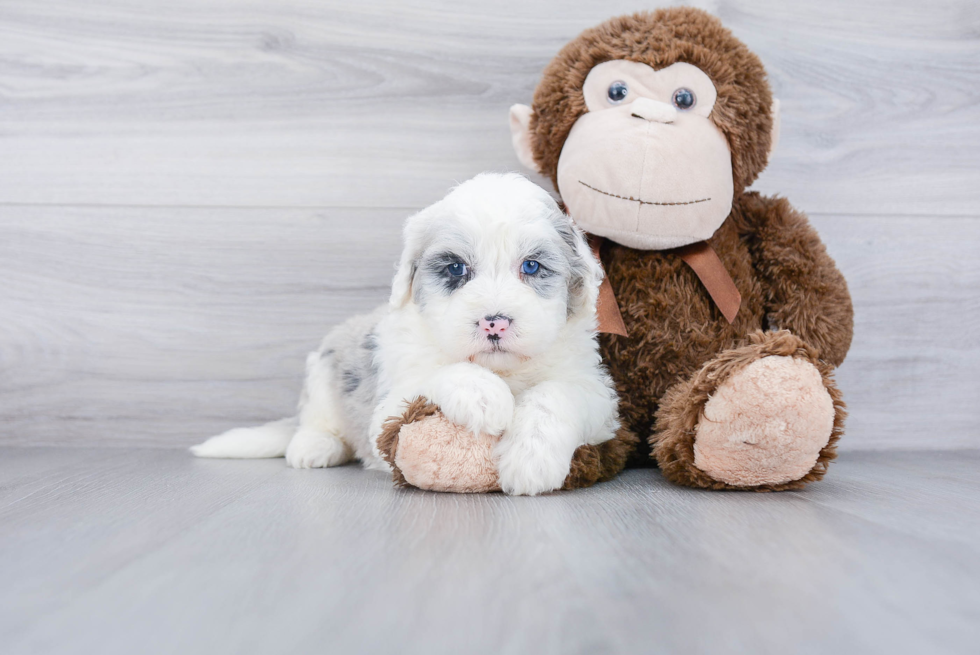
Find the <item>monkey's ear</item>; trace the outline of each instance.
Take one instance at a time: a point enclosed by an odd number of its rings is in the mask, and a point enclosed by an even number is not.
[[[510,107],[510,125],[513,146],[518,159],[523,166],[536,172],[540,172],[538,167],[534,161],[530,141],[530,132],[529,125],[533,111],[531,107],[521,104],[516,104]]]
[[[780,119],[780,102],[778,98],[774,98],[771,107],[772,124],[771,133],[771,142],[769,150],[767,154],[767,161],[771,159],[774,152],[778,144],[780,137],[781,122]]]

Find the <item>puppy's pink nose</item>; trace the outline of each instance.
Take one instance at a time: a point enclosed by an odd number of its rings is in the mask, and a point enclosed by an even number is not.
[[[505,331],[509,328],[511,320],[505,317],[497,315],[498,316],[487,316],[479,320],[478,325],[480,330],[484,332],[487,337],[501,337]]]

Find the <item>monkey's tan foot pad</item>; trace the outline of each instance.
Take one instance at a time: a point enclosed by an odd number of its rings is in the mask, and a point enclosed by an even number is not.
[[[824,384],[820,371],[808,361],[787,356],[768,356],[750,363],[720,384],[704,406],[702,417],[695,429],[694,465],[715,479],[736,487],[753,487],[761,485],[779,485],[801,479],[814,468],[822,450],[827,446],[834,429],[835,413],[834,403]]]
[[[836,454],[836,444],[843,432],[846,409],[833,378],[833,367],[819,358],[819,352],[788,331],[768,332],[757,331],[749,336],[746,345],[723,352],[705,364],[694,376],[669,388],[661,399],[655,431],[649,436],[653,454],[666,479],[677,484],[702,488],[765,491],[798,489],[823,477]]]

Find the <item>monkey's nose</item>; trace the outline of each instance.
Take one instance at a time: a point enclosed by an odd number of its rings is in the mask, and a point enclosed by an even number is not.
[[[654,122],[667,123],[671,123],[676,119],[677,111],[673,105],[641,97],[632,102],[630,106],[632,116]]]

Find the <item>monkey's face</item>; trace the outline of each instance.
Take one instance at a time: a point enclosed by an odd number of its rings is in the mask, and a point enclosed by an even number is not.
[[[585,230],[627,246],[642,249],[673,248],[709,238],[730,213],[733,196],[733,180],[731,158],[725,136],[709,118],[716,99],[716,89],[706,74],[691,64],[677,63],[658,71],[645,64],[616,59],[595,66],[587,76],[583,91],[588,111],[575,122],[562,149],[557,169],[559,191],[576,223]]]

